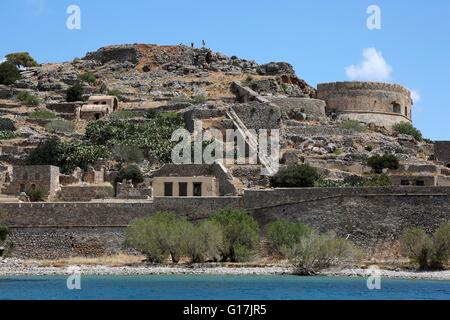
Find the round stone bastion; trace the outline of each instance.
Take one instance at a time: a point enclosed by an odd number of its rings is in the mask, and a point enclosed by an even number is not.
[[[374,82],[335,82],[318,84],[317,91],[317,98],[326,101],[326,114],[336,113],[337,117],[341,119],[355,120],[367,123],[373,123],[380,126],[391,127],[395,124],[401,122],[412,122],[411,117],[412,101],[410,91],[400,85]]]

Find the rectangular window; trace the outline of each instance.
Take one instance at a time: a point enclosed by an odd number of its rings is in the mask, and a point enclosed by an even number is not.
[[[201,197],[202,195],[202,183],[193,183],[193,196],[196,197]]]
[[[183,182],[181,182],[178,184],[179,188],[179,196],[182,197],[186,197],[187,195],[187,185],[188,187],[187,183]]]
[[[416,186],[425,186],[425,182],[422,180],[417,180],[416,182]]]
[[[171,182],[168,182],[164,183],[164,196],[168,197],[172,197],[173,195],[173,183]]]
[[[402,186],[406,186],[410,185],[410,184],[409,180],[402,180],[401,183]]]

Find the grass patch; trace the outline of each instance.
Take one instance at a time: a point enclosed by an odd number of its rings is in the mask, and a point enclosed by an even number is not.
[[[30,118],[35,119],[47,120],[50,119],[55,119],[56,117],[55,113],[54,113],[47,109],[39,109],[35,110],[31,113]]]
[[[0,140],[8,140],[16,138],[18,136],[16,132],[14,131],[13,131],[4,130],[0,131]]]
[[[74,132],[75,130],[75,125],[72,121],[55,119],[56,120],[53,120],[49,123],[45,127],[48,132],[55,133],[64,133],[69,134]]]
[[[40,100],[38,96],[30,94],[30,93],[26,91],[21,91],[17,96],[17,100],[21,102],[23,104],[27,106],[37,106],[40,104]]]
[[[339,128],[349,130],[356,132],[364,132],[367,130],[367,126],[363,124],[358,121],[354,120],[345,120],[338,125]]]

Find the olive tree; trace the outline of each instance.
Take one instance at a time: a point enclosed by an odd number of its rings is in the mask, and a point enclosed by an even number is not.
[[[227,208],[216,210],[215,212],[209,220],[221,227],[223,234],[223,242],[221,247],[219,248],[222,261],[227,261],[236,262],[245,261],[251,258],[255,253],[255,251],[259,243],[259,227],[257,222],[245,211],[241,209]]]

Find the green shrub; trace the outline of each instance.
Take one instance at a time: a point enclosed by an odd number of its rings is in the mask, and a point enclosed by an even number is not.
[[[16,65],[10,62],[4,62],[0,64],[0,84],[9,85],[13,84],[16,81],[21,79],[21,75],[19,70],[16,66]]]
[[[161,263],[170,255],[172,262],[177,263],[186,251],[186,235],[191,233],[192,225],[184,218],[178,217],[174,212],[159,212],[147,218],[137,220],[128,227],[127,232],[126,243],[130,246],[142,252],[147,255],[149,261],[157,263]]]
[[[302,165],[297,164],[288,166],[279,170],[279,172],[272,177],[271,182],[272,186],[276,188],[302,188],[313,187],[320,177],[316,169],[308,165],[300,164]]]
[[[443,269],[445,264],[448,262],[450,254],[450,224],[443,224],[436,230],[432,237],[433,249],[433,253],[430,260],[430,269]]]
[[[406,122],[402,122],[395,124],[393,127],[394,131],[395,131],[400,134],[404,134],[412,136],[418,141],[422,141],[423,139],[422,133],[417,129],[410,123]]]
[[[97,82],[97,77],[91,72],[85,72],[79,75],[78,74],[78,79],[82,81],[86,82],[92,85],[95,85]]]
[[[41,141],[36,148],[33,149],[28,156],[26,163],[28,165],[58,165],[60,161],[61,155],[61,151],[60,147],[61,143],[57,138],[53,138]]]
[[[116,145],[127,145],[134,146],[145,153],[150,151],[159,158],[160,162],[171,163],[172,149],[178,143],[171,140],[172,134],[175,130],[184,126],[184,122],[180,115],[168,113],[158,114],[153,117],[142,123],[135,123],[125,120],[112,119],[109,121],[99,121],[89,124],[86,129],[86,138],[96,144],[110,147]]]
[[[375,175],[370,177],[366,179],[365,180],[363,185],[367,187],[382,187],[391,186],[392,184],[391,180],[390,180],[389,176],[388,176],[384,174],[379,174],[381,175]]]
[[[5,56],[5,57],[9,63],[10,62],[14,64],[18,67],[34,67],[38,66],[38,63],[30,56],[28,52],[20,52],[18,53],[12,53]]]
[[[367,130],[367,126],[363,124],[358,121],[354,120],[345,120],[338,125],[339,128],[353,131],[358,132],[363,132]]]
[[[108,90],[108,95],[114,96],[118,98],[119,100],[123,100],[123,92],[121,90],[117,89],[110,89],[112,90]]]
[[[421,270],[425,270],[429,269],[436,270],[442,270],[448,261],[450,254],[450,224],[442,224],[435,232],[432,237],[428,236],[422,228],[406,228],[403,232],[400,238],[401,247],[404,254],[413,262],[417,264]]]
[[[55,113],[47,109],[36,109],[30,114],[30,118],[35,119],[46,120],[55,119],[56,117]]]
[[[222,261],[240,262],[249,260],[255,253],[259,242],[259,228],[257,222],[248,214],[243,210],[240,209],[224,208],[215,211],[210,220],[218,225],[221,229],[223,233],[223,243],[220,249],[220,253]]]
[[[122,110],[121,111],[117,111],[111,114],[110,117],[111,119],[115,119],[119,120],[135,118],[136,116],[132,111]]]
[[[22,91],[17,95],[17,99],[23,104],[29,106],[37,106],[40,104],[40,100],[38,96],[30,94],[30,93],[26,91]]]
[[[33,202],[41,202],[44,200],[45,196],[45,191],[39,188],[33,188],[35,189],[30,189],[26,191],[26,194],[30,197],[30,201]]]
[[[223,243],[223,234],[221,228],[216,224],[210,221],[204,221],[190,228],[187,228],[185,241],[186,253],[192,263],[205,262],[203,261],[211,260],[216,261],[220,259],[220,249]]]
[[[60,157],[57,165],[61,168],[62,173],[72,173],[76,167],[80,167],[81,169],[86,170],[88,165],[94,163],[100,159],[107,159],[110,153],[108,148],[104,146],[101,146],[82,141],[77,140],[73,140],[68,142],[64,142],[60,144]]]
[[[294,265],[298,274],[307,275],[311,275],[316,273],[320,270],[335,265],[337,265],[355,260],[360,254],[351,241],[336,237],[336,233],[330,232],[320,235],[313,231],[312,233],[302,238],[296,243],[290,246],[290,251],[287,257]]]
[[[201,104],[206,102],[207,101],[207,97],[204,95],[196,95],[194,96],[193,96],[191,100],[193,104]]]
[[[75,128],[75,124],[71,121],[57,119],[59,120],[53,120],[49,123],[46,125],[46,129],[48,132],[55,133],[61,133],[70,134],[74,132]]]
[[[268,241],[271,252],[279,254],[283,256],[289,256],[293,250],[293,246],[300,242],[302,238],[310,235],[313,231],[313,229],[302,223],[298,222],[293,222],[283,219],[270,223],[265,227],[265,234]]]
[[[5,130],[1,130],[0,133],[0,140],[8,140],[13,139],[17,137],[17,133],[13,131]]]
[[[367,160],[367,164],[377,173],[382,173],[383,169],[391,169],[395,170],[399,168],[399,162],[396,156],[392,154],[384,154],[383,156],[377,155],[371,157]]]
[[[367,145],[365,148],[365,150],[369,152],[373,151],[374,148],[373,145]]]
[[[76,167],[86,169],[88,164],[93,163],[99,159],[108,157],[109,153],[108,149],[104,146],[93,145],[88,143],[75,140],[68,142],[63,142],[56,138],[53,138],[43,141],[34,149],[30,153],[26,161],[27,165],[50,165],[59,166],[63,174],[71,174]]]
[[[5,241],[8,235],[9,231],[8,227],[6,225],[0,224],[0,245]]]
[[[333,153],[334,155],[338,156],[342,155],[343,152],[342,149],[338,148],[336,148]]]
[[[83,98],[84,90],[81,84],[79,83],[77,83],[67,89],[66,94],[66,101],[69,102],[76,102],[83,101]]]
[[[128,165],[128,166],[120,170],[117,177],[116,178],[116,182],[121,182],[124,180],[132,180],[133,184],[135,184],[140,183],[144,181],[144,178],[142,173],[138,166],[134,165]]]
[[[322,235],[320,235],[313,229],[299,222],[292,222],[285,220],[280,220],[266,225],[265,231],[269,246],[272,251],[279,254],[293,262],[297,269],[297,273],[302,274],[313,274],[321,269],[344,262],[356,259],[360,255],[358,251],[351,242],[337,237],[335,233],[330,232]]]
[[[402,250],[411,260],[419,265],[420,269],[424,270],[428,268],[429,260],[431,254],[432,248],[432,244],[430,239],[424,230],[420,228],[408,228],[403,231],[400,239]]]

